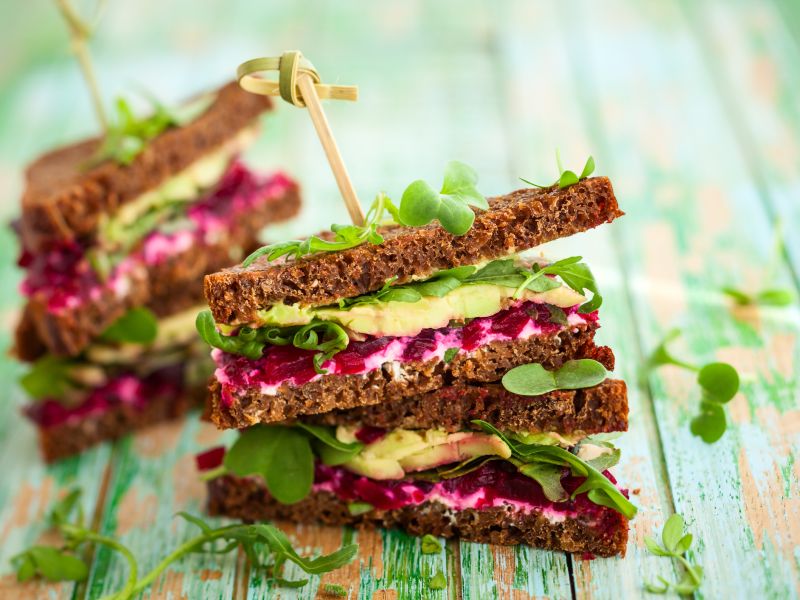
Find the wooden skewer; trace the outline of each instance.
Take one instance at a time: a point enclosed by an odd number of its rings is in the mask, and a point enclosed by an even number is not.
[[[353,86],[325,85],[321,83],[314,67],[298,51],[286,52],[279,58],[257,58],[242,63],[237,70],[238,81],[242,88],[253,93],[274,96],[279,95],[288,102],[299,107],[307,107],[313,124],[319,138],[352,221],[356,225],[363,225],[365,216],[335,140],[321,103],[321,98],[357,100],[357,88]],[[278,82],[264,79],[254,76],[258,71],[280,71],[280,78]]]
[[[352,221],[356,225],[363,225],[365,216],[335,140],[315,88],[315,83],[309,74],[299,73],[297,83],[310,116],[328,160]]]

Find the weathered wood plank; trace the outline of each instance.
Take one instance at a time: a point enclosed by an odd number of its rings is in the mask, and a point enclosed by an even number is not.
[[[678,322],[685,329],[687,341],[682,353],[694,361],[726,360],[736,365],[745,376],[740,394],[728,405],[731,426],[721,441],[710,447],[690,434],[687,424],[697,409],[698,397],[691,376],[668,368],[649,378],[676,509],[686,516],[698,542],[695,554],[706,567],[706,580],[701,592],[706,597],[789,597],[797,594],[797,480],[793,460],[800,444],[796,395],[798,309],[731,314],[717,289],[734,281],[757,285],[771,240],[771,229],[729,122],[721,109],[690,32],[676,6],[608,2],[601,7],[585,1],[574,13],[572,42],[576,48],[573,75],[593,141],[613,161],[608,168],[636,201],[617,230],[633,291],[634,311],[644,346],[652,348],[665,330]],[[779,270],[779,282],[788,282],[786,269]]]
[[[629,311],[629,279],[621,265],[613,240],[614,230],[620,226],[616,223],[551,245],[552,256],[582,255],[594,271],[604,296],[599,341],[612,346],[617,357],[616,375],[629,382],[630,430],[614,442],[622,448],[622,463],[614,470],[625,487],[642,492],[631,497],[641,509],[633,523],[626,559],[572,560],[578,597],[605,596],[611,591],[624,598],[641,595],[643,580],[654,580],[658,575],[673,577],[671,565],[648,556],[642,547],[643,536],[649,534],[671,511],[671,498],[648,394],[635,385],[640,352],[635,334],[636,326]],[[512,133],[510,181],[522,177],[536,181],[549,182],[557,175],[553,151],[560,146],[566,166],[579,170],[587,156],[594,153],[600,173],[609,173],[609,157],[588,138],[582,117],[582,109],[575,88],[568,55],[569,25],[562,27],[558,23],[570,23],[569,16],[554,3],[538,4],[519,2],[505,16],[506,27],[498,44],[502,62],[501,73],[507,80],[505,95],[508,128]],[[635,200],[627,195],[622,173],[614,173],[612,178],[622,207],[627,211]],[[537,35],[530,35],[530,23],[536,23]]]
[[[758,4],[743,2],[726,3],[714,2],[700,4],[684,2],[684,7],[688,22],[693,24],[696,40],[722,106],[728,115],[748,169],[752,174],[760,195],[772,217],[783,223],[788,254],[793,261],[795,278],[800,277],[800,237],[791,233],[800,221],[800,137],[800,81],[797,76],[800,48],[790,34],[793,25],[768,3]]]

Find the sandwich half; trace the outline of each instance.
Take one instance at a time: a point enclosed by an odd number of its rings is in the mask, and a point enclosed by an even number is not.
[[[231,449],[217,448],[197,457],[208,483],[210,512],[250,520],[280,518],[302,521],[405,528],[410,533],[455,536],[478,542],[515,543],[607,556],[624,553],[628,520],[636,511],[608,471],[620,454],[602,435],[627,429],[627,400],[625,383],[606,377],[615,365],[611,349],[594,344],[601,298],[589,269],[578,256],[553,262],[524,252],[539,244],[596,227],[621,215],[609,180],[601,177],[583,180],[571,186],[519,191],[489,200],[464,235],[452,235],[440,225],[383,227],[380,240],[350,248],[270,262],[271,255],[205,277],[205,294],[211,310],[198,316],[198,331],[211,346],[216,369],[210,385],[209,416],[219,427],[244,430]]]
[[[20,218],[15,226],[21,242],[22,292],[27,300],[15,334],[15,355],[33,365],[21,381],[32,400],[24,412],[37,426],[44,456],[49,461],[68,456],[103,440],[116,438],[140,427],[180,415],[201,402],[211,363],[193,328],[194,317],[203,304],[202,276],[239,261],[257,246],[262,228],[296,215],[300,205],[298,185],[282,172],[264,175],[252,171],[239,157],[257,135],[260,116],[272,107],[268,99],[245,93],[232,82],[189,103],[200,105],[188,122],[170,125],[144,145],[136,155],[124,162],[98,155],[107,139],[90,139],[43,155],[28,168]]]

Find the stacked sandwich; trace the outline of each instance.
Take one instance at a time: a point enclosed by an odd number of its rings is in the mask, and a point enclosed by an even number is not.
[[[210,513],[250,520],[277,519],[331,524],[400,527],[410,532],[505,544],[526,543],[534,546],[605,556],[625,553],[628,520],[637,512],[608,470],[620,457],[606,434],[627,430],[626,384],[606,376],[615,364],[611,349],[594,344],[601,298],[588,267],[577,256],[553,262],[523,253],[542,243],[596,227],[621,215],[609,179],[597,177],[542,189],[525,189],[487,200],[467,231],[455,235],[439,224],[380,227],[379,238],[341,251],[316,239],[293,256],[271,261],[298,241],[272,247],[256,260],[205,277],[205,294],[211,310],[198,316],[198,329],[211,346],[216,369],[210,388],[209,416],[220,427],[242,430],[231,448],[214,448],[197,457],[208,484]]]
[[[16,334],[16,355],[34,366],[20,381],[33,400],[24,410],[37,426],[44,458],[53,460],[73,454],[101,440],[112,439],[142,426],[180,415],[203,399],[205,382],[212,370],[206,350],[199,348],[193,321],[202,299],[202,275],[236,263],[256,246],[263,226],[292,217],[299,210],[298,186],[281,173],[265,177],[252,172],[239,160],[239,154],[257,134],[259,116],[271,107],[269,100],[242,92],[234,82],[170,111],[160,104],[154,115],[138,121],[122,103],[120,119],[104,138],[90,139],[44,154],[27,169],[21,216],[16,225],[22,248],[19,264],[25,271],[21,292],[28,298]]]

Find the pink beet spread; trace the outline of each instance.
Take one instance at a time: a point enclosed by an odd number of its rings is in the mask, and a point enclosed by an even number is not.
[[[470,352],[489,342],[526,339],[534,335],[553,334],[564,327],[551,322],[548,310],[535,310],[535,302],[522,301],[489,317],[475,318],[463,327],[446,327],[438,329],[425,329],[415,336],[393,337],[372,337],[360,342],[351,341],[347,348],[322,365],[332,374],[346,375],[361,374],[378,369],[386,362],[401,363],[415,361],[442,360],[447,349],[456,348],[461,352]],[[313,368],[313,352],[289,346],[268,346],[260,359],[254,360],[216,350],[212,352],[217,368],[214,374],[221,385],[222,399],[230,407],[237,395],[255,387],[265,394],[274,395],[282,384],[302,385],[321,376]],[[570,327],[597,320],[597,313],[579,314],[577,305],[565,310]]]
[[[594,504],[584,493],[566,502],[552,502],[545,497],[541,487],[537,482],[519,473],[510,463],[503,461],[490,461],[475,471],[454,479],[432,482],[411,479],[397,480],[374,480],[351,472],[341,467],[331,467],[318,462],[315,469],[313,492],[329,492],[346,501],[366,502],[378,509],[391,510],[430,501],[438,502],[454,510],[474,509],[478,510],[508,505],[523,512],[537,511],[556,521],[568,517],[580,516],[581,520],[609,532],[618,530],[624,517],[612,509]],[[209,471],[222,465],[225,453],[224,447],[215,447],[196,456],[198,471]],[[574,477],[565,468],[561,483],[570,494],[582,484],[584,478]],[[615,485],[617,480],[606,470],[604,474]]]
[[[81,420],[91,416],[100,414],[118,406],[128,406],[136,410],[142,410],[156,398],[174,398],[184,391],[184,370],[182,365],[173,365],[154,372],[142,378],[130,373],[120,375],[110,380],[103,385],[88,391],[83,401],[74,406],[66,406],[54,399],[44,399],[28,405],[24,410],[25,415],[41,428],[47,428]]]
[[[26,270],[26,276],[21,285],[22,294],[29,297],[35,296],[47,303],[48,311],[55,313],[79,306],[85,302],[97,298],[106,290],[121,295],[126,294],[133,276],[176,255],[201,246],[213,244],[221,232],[230,229],[233,223],[261,203],[279,199],[294,184],[285,174],[279,173],[266,177],[258,176],[239,161],[234,161],[214,189],[187,207],[187,228],[167,233],[153,231],[144,238],[134,251],[115,267],[106,281],[101,281],[86,257],[87,248],[75,241],[62,242],[45,252],[34,254],[24,250],[18,264]]]

